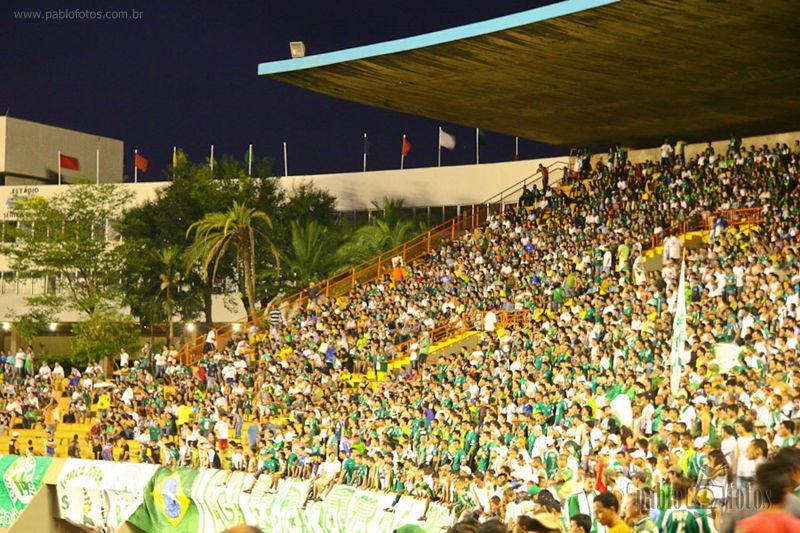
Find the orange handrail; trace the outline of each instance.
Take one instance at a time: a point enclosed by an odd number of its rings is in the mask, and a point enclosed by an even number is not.
[[[485,313],[477,313],[470,317],[462,317],[459,321],[452,324],[444,324],[429,331],[430,337],[432,343],[436,343],[470,331],[480,331],[472,326],[479,321],[482,326]],[[528,310],[502,310],[496,312],[497,318],[496,327],[500,327],[519,326],[524,324],[524,320],[528,314]],[[394,346],[392,363],[399,359],[403,359],[409,355],[411,346],[417,339],[405,341]]]
[[[696,213],[684,220],[670,226],[658,234],[652,235],[649,249],[655,248],[662,242],[664,238],[670,235],[682,235],[694,231],[710,230],[713,226],[716,220],[723,219],[727,221],[729,226],[734,226],[748,224],[753,224],[757,225],[763,222],[762,212],[763,206],[755,206],[757,207],[711,211],[707,211]]]
[[[401,256],[405,265],[409,264],[443,243],[454,240],[466,231],[470,231],[484,224],[490,215],[503,213],[507,204],[511,203],[516,204],[520,193],[529,182],[533,185],[542,180],[538,170],[482,202],[472,206],[462,213],[414,237],[400,245],[360,264],[340,272],[316,285],[315,289],[329,298],[346,295],[357,284],[364,284],[379,278],[391,272],[393,257]],[[245,330],[252,325],[260,325],[265,318],[263,308],[237,321],[215,328],[217,343],[225,342],[234,332],[237,327]],[[179,349],[179,360],[184,364],[192,364],[199,360],[205,339],[204,335],[199,335],[186,343]],[[302,306],[309,301],[309,289],[305,288],[282,299],[270,306],[285,309]],[[548,171],[556,167],[567,165],[562,160],[548,165]],[[557,180],[551,181],[551,186],[561,181],[563,175]]]

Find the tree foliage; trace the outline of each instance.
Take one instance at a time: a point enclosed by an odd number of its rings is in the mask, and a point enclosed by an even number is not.
[[[327,277],[336,268],[336,251],[340,241],[336,232],[312,219],[304,225],[297,221],[291,221],[291,246],[286,253],[286,268],[298,286],[305,286],[313,282],[319,281]]]
[[[348,268],[359,264],[381,253],[399,246],[424,230],[424,224],[405,217],[402,212],[403,206],[403,200],[385,198],[382,205],[373,204],[378,213],[373,222],[357,229],[342,245],[337,252],[337,259],[341,268]]]
[[[49,305],[45,306],[34,306],[30,307],[23,313],[19,315],[13,316],[14,324],[14,328],[21,338],[28,344],[32,344],[34,339],[40,332],[44,330],[48,323],[52,321],[52,315],[47,311]]]
[[[131,352],[136,349],[140,332],[138,324],[129,316],[116,311],[104,310],[98,310],[91,315],[88,320],[73,325],[72,349],[75,355],[80,358],[97,361],[105,357],[114,357],[121,347]]]
[[[214,281],[221,261],[230,250],[234,252],[236,271],[242,275],[238,278],[239,286],[243,288],[243,293],[246,298],[246,307],[251,315],[257,310],[256,289],[256,255],[258,245],[270,249],[279,265],[279,254],[263,227],[272,228],[272,221],[267,214],[234,200],[232,207],[224,212],[208,213],[200,220],[192,224],[187,231],[187,236],[194,233],[194,240],[186,251],[187,265],[190,270],[195,263],[200,262],[202,275]]]
[[[125,238],[126,260],[125,285],[128,289],[126,300],[135,315],[145,323],[165,323],[162,307],[153,303],[159,298],[158,275],[159,264],[146,250],[177,246],[185,259],[180,287],[175,299],[175,313],[185,320],[194,319],[202,307],[207,325],[212,322],[212,294],[229,293],[234,287],[240,290],[245,308],[251,309],[298,285],[296,277],[281,267],[282,261],[298,258],[292,251],[292,223],[296,222],[302,226],[313,220],[330,231],[334,242],[339,242],[333,227],[336,216],[334,197],[310,184],[302,184],[290,190],[282,189],[278,178],[269,176],[272,161],[267,158],[254,160],[254,178],[248,177],[246,162],[225,155],[217,161],[213,173],[207,163],[193,163],[179,150],[177,164],[170,184],[158,192],[155,199],[130,210],[123,220],[120,231]],[[235,203],[265,214],[273,222],[271,227],[262,220],[256,220],[254,229],[270,239],[265,240],[257,234],[252,264],[252,283],[245,283],[244,263],[237,259],[238,246],[224,246],[219,249],[221,253],[209,264],[216,272],[203,271],[202,251],[187,232],[191,226],[212,213],[229,213]],[[254,301],[247,294],[248,290],[252,290]],[[324,277],[331,272],[321,272],[319,276]]]
[[[57,290],[44,300],[28,302],[33,306],[43,308],[45,303],[56,310],[78,310],[90,317],[95,311],[117,307],[122,295],[119,281],[123,262],[115,232],[115,222],[131,200],[132,195],[119,185],[72,185],[64,192],[50,199],[35,197],[19,200],[11,208],[17,224],[12,233],[14,242],[2,247],[2,252],[10,258],[10,267],[22,277],[32,278],[51,277],[55,282]]]

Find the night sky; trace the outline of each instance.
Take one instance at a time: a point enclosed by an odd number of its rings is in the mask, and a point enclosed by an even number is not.
[[[256,156],[275,156],[277,173],[283,171],[282,142],[288,142],[290,175],[361,171],[364,132],[369,138],[368,170],[399,168],[401,136],[407,134],[412,146],[405,168],[435,166],[439,124],[458,137],[457,151],[443,153],[444,165],[475,163],[474,129],[430,120],[335,99],[257,76],[258,63],[289,58],[288,41],[303,40],[309,55],[421,34],[539,7],[554,1],[405,0],[400,2],[353,0],[283,1],[215,3],[191,2],[74,2],[4,3],[0,10],[0,113],[123,140],[126,148],[125,175],[132,176],[133,148],[150,160],[150,171],[139,180],[161,180],[170,163],[173,144],[185,150],[193,161],[206,157],[212,143],[216,154],[229,153],[243,158],[249,143],[253,143]],[[47,11],[58,10],[138,10],[140,20],[106,21],[86,20],[24,21],[14,12],[38,10],[44,18]],[[514,159],[514,138],[487,131],[481,154],[482,163]],[[520,139],[520,158],[560,154],[563,150]]]

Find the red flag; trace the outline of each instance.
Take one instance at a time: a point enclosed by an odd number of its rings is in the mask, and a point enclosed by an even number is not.
[[[148,167],[149,163],[148,159],[136,153],[135,158],[134,165],[135,163],[135,168],[143,172],[147,172]]]
[[[69,156],[64,154],[60,154],[60,168],[65,169],[79,171],[79,161],[77,158]]]
[[[402,143],[402,147],[401,152],[403,157],[407,156],[410,151],[411,147],[411,145],[409,141],[404,137],[403,136]]]
[[[608,487],[604,484],[603,476],[606,466],[604,462],[600,461],[596,467],[595,467],[597,471],[596,474],[595,489],[599,492],[603,493],[608,491]]]

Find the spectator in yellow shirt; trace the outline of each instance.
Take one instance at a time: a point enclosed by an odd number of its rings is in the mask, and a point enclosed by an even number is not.
[[[617,497],[611,492],[605,492],[596,496],[593,503],[595,519],[602,525],[608,528],[606,533],[631,533],[630,527],[623,521],[619,515],[620,506]]]

